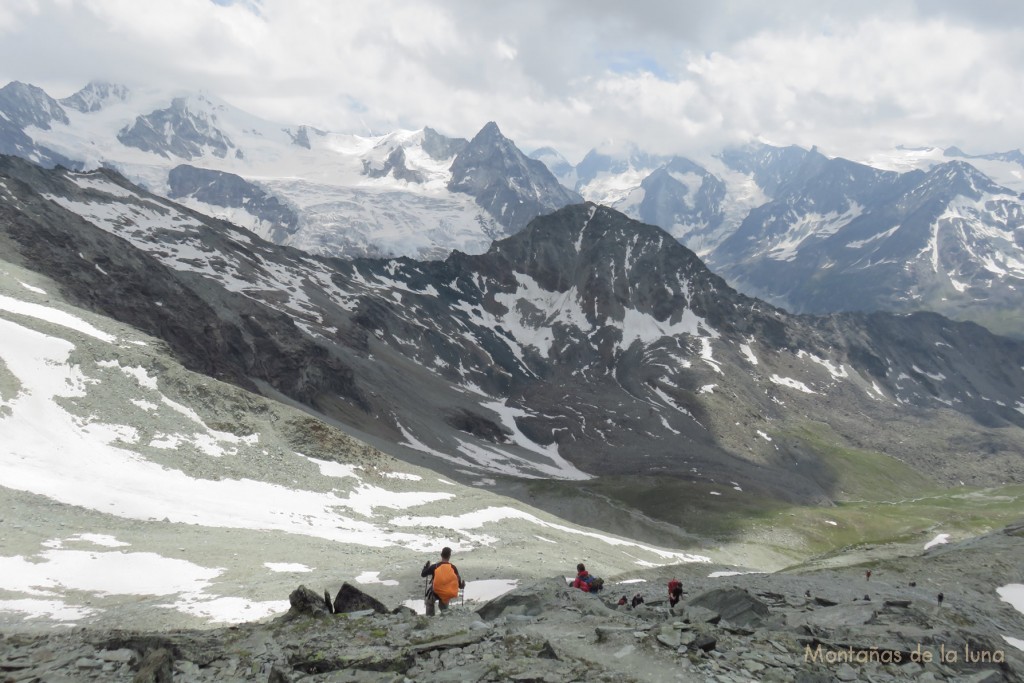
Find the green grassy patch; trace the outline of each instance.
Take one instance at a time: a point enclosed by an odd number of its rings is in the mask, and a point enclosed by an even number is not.
[[[987,533],[1020,519],[1024,512],[1024,485],[985,489],[968,489],[964,487],[931,492],[917,497],[888,501],[862,501],[841,503],[833,507],[792,507],[777,511],[767,518],[752,520],[749,529],[756,535],[757,531],[786,530],[801,539],[809,556],[831,554],[863,545],[899,542],[924,544],[940,532],[964,536]]]
[[[896,500],[940,490],[935,482],[897,459],[879,452],[849,446],[826,424],[816,422],[771,434],[774,439],[795,445],[818,460],[823,469],[829,474],[831,485],[830,497],[837,501],[860,500]]]
[[[931,478],[886,454],[852,446],[827,425],[811,421],[771,433],[772,439],[791,448],[803,474],[813,472],[832,504],[798,505],[747,487],[740,491],[727,484],[662,476],[601,477],[581,482],[538,481],[528,485],[526,501],[564,519],[626,537],[670,547],[691,548],[730,543],[754,544],[797,562],[838,553],[869,544],[925,543],[941,532],[964,536],[990,532],[1024,517],[1024,485],[980,489],[967,487],[943,488]]]

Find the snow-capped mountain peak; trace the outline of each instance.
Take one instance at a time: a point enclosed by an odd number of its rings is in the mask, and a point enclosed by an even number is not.
[[[60,104],[83,113],[95,112],[113,103],[126,101],[130,98],[131,92],[126,86],[100,81],[92,81],[83,88],[69,97],[61,99]]]
[[[5,119],[20,128],[34,126],[44,130],[50,129],[52,123],[68,124],[67,114],[58,102],[45,93],[42,89],[32,85],[14,81],[0,89],[0,107]]]

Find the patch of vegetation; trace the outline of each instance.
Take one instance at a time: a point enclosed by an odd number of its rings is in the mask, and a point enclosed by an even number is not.
[[[897,459],[876,451],[851,447],[843,443],[843,439],[824,423],[810,422],[795,428],[772,433],[772,438],[784,442],[816,459],[821,467],[827,472],[832,485],[831,497],[837,501],[860,499],[867,500],[888,500],[899,499],[929,491],[940,490],[935,482]]]
[[[828,554],[866,544],[896,543],[903,542],[923,544],[940,532],[966,536],[988,533],[1020,518],[1024,503],[1024,486],[1017,485],[992,489],[968,489],[964,487],[935,491],[909,498],[888,501],[866,500],[838,504],[832,508],[793,507],[778,511],[768,519],[753,524],[751,528],[785,529],[799,536],[806,544],[806,550],[813,555]]]

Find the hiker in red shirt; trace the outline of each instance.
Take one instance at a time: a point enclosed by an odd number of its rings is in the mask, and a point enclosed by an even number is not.
[[[681,582],[677,579],[672,579],[668,584],[668,594],[670,607],[674,607],[680,600],[683,591]]]

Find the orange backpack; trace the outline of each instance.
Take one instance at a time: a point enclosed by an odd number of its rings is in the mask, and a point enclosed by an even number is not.
[[[454,569],[450,563],[445,562],[438,565],[435,570],[433,576],[432,590],[439,599],[446,604],[452,599],[458,596],[459,592],[459,579]]]

